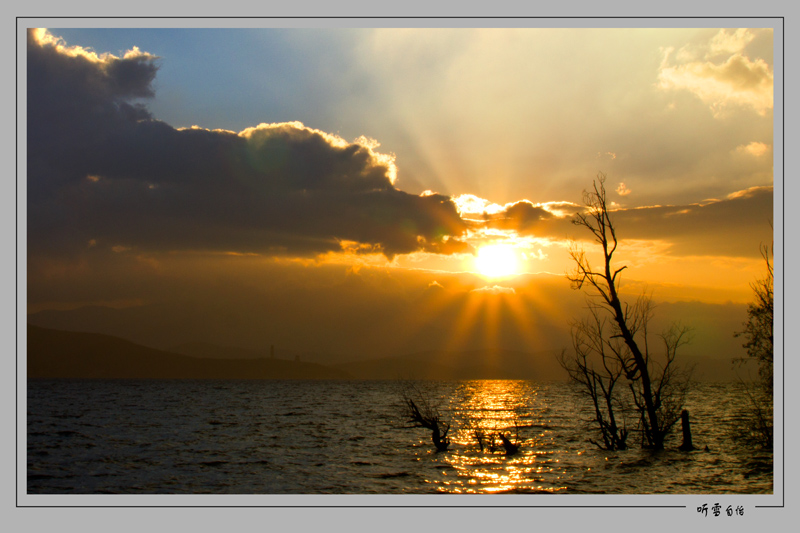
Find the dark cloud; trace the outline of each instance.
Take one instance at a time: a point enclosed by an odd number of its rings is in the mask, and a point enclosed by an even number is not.
[[[660,206],[616,211],[613,217],[621,235],[633,239],[658,239],[673,243],[669,253],[684,255],[758,256],[761,244],[767,244],[771,241],[774,195],[772,186],[752,188],[732,194],[726,198],[697,204],[680,206]]]
[[[139,120],[151,118],[142,105],[130,102],[133,98],[153,96],[151,85],[157,70],[154,57],[146,54],[134,54],[122,59],[111,56],[104,58],[85,53],[68,53],[54,40],[39,41],[40,34],[34,30],[28,30],[28,60],[27,65],[29,193],[36,199],[41,195],[54,192],[57,187],[85,176],[86,168],[105,146],[109,133],[129,128]]]
[[[28,193],[29,247],[33,253],[73,252],[93,240],[97,248],[119,245],[138,251],[205,250],[256,252],[280,250],[301,255],[339,249],[341,241],[355,241],[389,256],[421,249],[441,253],[463,251],[467,246],[457,238],[466,228],[450,198],[440,195],[416,196],[399,191],[393,184],[396,171],[392,158],[374,151],[374,143],[364,139],[351,143],[299,123],[265,124],[237,133],[196,128],[179,130],[153,118],[139,99],[153,96],[152,84],[159,66],[154,56],[134,50],[120,58],[75,51],[31,31],[28,40]]]
[[[494,228],[508,230],[514,230],[522,232],[535,232],[542,229],[546,223],[553,218],[553,214],[545,209],[526,201],[520,201],[509,206],[503,211],[489,218],[487,222],[488,226]]]
[[[761,244],[768,244],[771,236],[770,224],[772,220],[774,196],[772,186],[750,188],[734,193],[723,199],[715,199],[696,204],[671,206],[656,206],[613,210],[612,219],[620,239],[659,240],[672,244],[666,252],[675,255],[725,256],[758,256]],[[572,224],[573,216],[556,216],[550,211],[527,202],[518,202],[508,207],[503,211],[486,219],[485,224],[491,228],[515,231],[523,235],[561,239],[572,238],[583,241],[593,240],[593,236],[587,231]],[[547,206],[553,211],[557,209],[566,215],[576,210],[576,206],[569,204]]]
[[[503,211],[490,215],[485,215],[482,224],[489,228],[498,230],[513,231],[519,234],[545,238],[566,239],[571,238],[574,232],[571,215],[582,208],[569,202],[553,202],[546,204],[547,208],[542,205],[536,205],[526,200],[523,200],[506,206]]]

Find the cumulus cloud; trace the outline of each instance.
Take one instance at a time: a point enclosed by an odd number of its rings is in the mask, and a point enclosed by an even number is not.
[[[741,145],[736,148],[736,153],[749,155],[755,157],[760,157],[764,155],[770,151],[770,146],[762,142],[754,141],[746,145]]]
[[[469,292],[476,293],[501,294],[516,294],[516,290],[513,288],[496,285],[492,286],[486,286],[472,290]]]
[[[617,188],[616,187],[616,192],[621,196],[625,196],[631,193],[631,191],[626,185],[624,182],[620,182]]]
[[[461,215],[470,215],[493,214],[501,212],[504,208],[501,206],[490,201],[471,194],[463,194],[452,198],[458,210]]]
[[[742,52],[746,46],[755,38],[754,34],[746,28],[740,28],[729,32],[725,29],[721,29],[712,39],[709,45],[709,50],[706,57],[713,57],[720,54],[732,54]]]
[[[490,227],[505,229],[512,229],[522,231],[532,231],[541,226],[543,222],[547,221],[553,217],[552,213],[541,207],[533,204],[527,201],[520,201],[507,206],[504,210],[491,220]]]
[[[377,141],[363,137],[351,142],[297,122],[260,124],[238,133],[200,128],[176,129],[154,118],[142,102],[154,94],[152,84],[158,70],[157,57],[134,48],[121,58],[67,45],[45,31],[30,31],[28,37],[28,183],[29,245],[34,252],[68,247],[91,240],[142,250],[202,250],[258,252],[280,249],[292,254],[309,255],[340,249],[343,241],[354,241],[389,256],[421,250],[439,253],[465,251],[468,247],[458,237],[467,229],[450,197],[437,194],[412,195],[395,188],[397,172],[393,154],[379,153]]]
[[[664,90],[683,90],[691,92],[709,106],[716,117],[724,116],[728,109],[734,106],[751,108],[763,116],[773,108],[773,71],[769,64],[761,58],[752,59],[743,53],[744,48],[754,37],[748,30],[742,29],[730,34],[723,30],[714,37],[708,45],[708,51],[704,60],[695,59],[692,54],[678,52],[671,58],[673,49],[666,49],[658,76],[658,87]]]
[[[527,200],[509,203],[500,211],[485,217],[480,224],[484,227],[489,229],[515,232],[522,235],[532,235],[545,236],[556,235],[560,237],[566,235],[571,227],[571,216],[581,208],[577,205],[567,202],[551,202],[543,204],[535,204]]]

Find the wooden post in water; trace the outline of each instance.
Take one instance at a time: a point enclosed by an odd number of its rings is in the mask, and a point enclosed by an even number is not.
[[[688,411],[684,409],[681,414],[682,429],[683,435],[683,441],[678,450],[685,451],[691,451],[695,449],[692,443],[692,439],[689,419],[689,415]]]

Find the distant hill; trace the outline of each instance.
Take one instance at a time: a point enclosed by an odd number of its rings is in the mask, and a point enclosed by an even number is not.
[[[144,378],[173,379],[345,379],[350,377],[339,369],[334,369],[313,363],[264,358],[260,359],[215,359],[192,357],[149,348],[115,337],[99,334],[53,330],[28,325],[27,369],[29,378]]]
[[[569,320],[584,313],[583,295],[571,290],[561,277],[521,277],[513,287],[525,306],[517,309],[506,296],[468,290],[473,286],[451,277],[447,290],[427,283],[416,292],[388,295],[363,285],[368,278],[349,276],[347,281],[360,287],[362,298],[353,299],[347,289],[336,285],[331,291],[300,291],[297,287],[273,288],[268,295],[221,295],[121,308],[90,306],[67,310],[42,310],[28,314],[26,323],[45,328],[110,335],[162,351],[214,358],[254,358],[269,354],[270,345],[276,346],[276,357],[293,360],[296,354],[303,361],[328,366],[379,357],[400,356],[432,350],[461,350],[499,348],[527,353],[571,347]],[[746,316],[746,305],[691,302],[660,302],[650,328],[655,333],[663,331],[674,321],[691,328],[692,342],[679,354],[711,357],[724,375],[729,373],[730,358],[746,356],[741,340],[734,337]],[[225,347],[225,351],[207,355],[197,343]],[[469,328],[461,320],[467,310],[472,310]],[[717,379],[717,372],[709,369],[705,378]],[[535,280],[535,299],[529,295]],[[549,302],[550,306],[541,306],[537,301]]]
[[[202,342],[178,344],[169,350],[157,350],[109,335],[48,329],[28,324],[28,377],[57,378],[173,378],[218,379],[423,379],[437,380],[488,379],[526,379],[540,381],[562,381],[568,378],[556,361],[557,351],[526,352],[511,350],[431,351],[330,365],[268,357],[263,352],[235,347],[224,347]],[[698,381],[717,382],[734,381],[738,379],[730,359],[686,355],[681,357],[682,363],[694,367],[693,378]]]
[[[221,359],[258,359],[270,356],[263,351],[249,349],[238,347],[225,347],[205,342],[189,342],[171,346],[167,351],[179,354],[202,358]]]
[[[356,379],[420,379],[443,380],[513,379],[523,379],[539,381],[564,381],[569,378],[557,361],[558,350],[542,351],[532,353],[512,350],[477,350],[459,352],[431,351],[395,357],[390,357],[334,365]],[[730,360],[701,356],[684,355],[679,357],[681,364],[693,368],[692,379],[705,382],[735,382],[738,378]]]
[[[340,364],[335,366],[356,378],[365,379],[524,379],[543,381],[560,381],[568,379],[566,374],[558,364],[555,351],[543,351],[532,353],[513,350],[474,350],[472,351],[430,351],[407,355]]]
[[[156,306],[142,306],[120,309],[101,306],[86,306],[75,309],[65,310],[43,310],[27,315],[27,324],[49,329],[103,334],[121,338],[152,347],[164,348],[156,342],[152,342],[157,336],[151,334],[150,330],[158,328],[160,324],[165,328],[174,328],[175,324],[167,323],[159,314]],[[155,325],[144,326],[140,317],[149,316],[156,318]]]

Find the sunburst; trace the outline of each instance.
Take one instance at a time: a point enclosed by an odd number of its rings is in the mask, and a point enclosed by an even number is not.
[[[520,274],[520,258],[517,249],[513,246],[506,244],[493,244],[480,247],[475,262],[475,268],[481,275],[487,278],[494,279]]]

